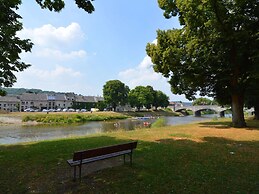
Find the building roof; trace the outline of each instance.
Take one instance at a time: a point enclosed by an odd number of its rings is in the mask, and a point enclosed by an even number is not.
[[[0,102],[20,102],[20,101],[17,96],[0,96]]]
[[[20,97],[21,101],[47,101],[47,94],[41,93],[37,94],[31,93],[23,93]]]
[[[47,97],[48,100],[63,101],[67,100],[65,94],[48,94]]]

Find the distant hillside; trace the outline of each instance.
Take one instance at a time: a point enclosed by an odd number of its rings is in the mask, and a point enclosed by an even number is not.
[[[56,93],[53,91],[44,91],[40,89],[34,89],[18,88],[1,88],[1,90],[3,90],[7,92],[7,95],[21,95],[23,93]]]

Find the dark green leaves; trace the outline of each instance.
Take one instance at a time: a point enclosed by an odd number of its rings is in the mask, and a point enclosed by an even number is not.
[[[0,50],[1,54],[0,59],[0,87],[3,86],[8,87],[12,86],[15,81],[16,83],[16,77],[13,72],[23,71],[25,69],[31,65],[25,63],[21,61],[19,55],[23,52],[30,52],[33,44],[27,39],[23,40],[17,37],[16,33],[22,29],[22,23],[18,20],[22,17],[16,13],[14,9],[18,9],[18,6],[21,2],[18,0],[13,0],[9,1],[0,1],[0,11],[1,9],[0,16]]]
[[[36,2],[40,5],[42,9],[49,9],[50,11],[54,11],[58,12],[62,10],[65,6],[65,4],[63,0],[36,0]],[[86,12],[91,13],[95,10],[93,4],[92,6],[92,1],[94,0],[75,0],[75,2],[79,8],[84,9]]]
[[[116,107],[119,105],[125,105],[128,99],[129,87],[125,85],[125,84],[118,80],[109,80],[111,81],[107,81],[105,85],[103,87],[103,96],[106,103],[112,108],[116,111]]]

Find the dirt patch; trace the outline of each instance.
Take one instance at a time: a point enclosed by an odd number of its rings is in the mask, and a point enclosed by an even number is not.
[[[4,116],[0,116],[0,123],[3,124],[7,124],[5,125],[10,124],[22,124],[22,119],[20,117],[16,117]]]

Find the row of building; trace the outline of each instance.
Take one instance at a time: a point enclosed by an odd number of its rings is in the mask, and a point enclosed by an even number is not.
[[[66,109],[79,107],[87,109],[87,103],[91,106],[94,104],[104,100],[103,97],[93,96],[85,96],[79,95],[72,93],[55,93],[51,94],[47,93],[22,93],[24,94],[13,96],[0,96],[0,110],[3,111],[15,112],[19,111],[23,111],[27,109],[36,109],[40,111],[44,109]]]

